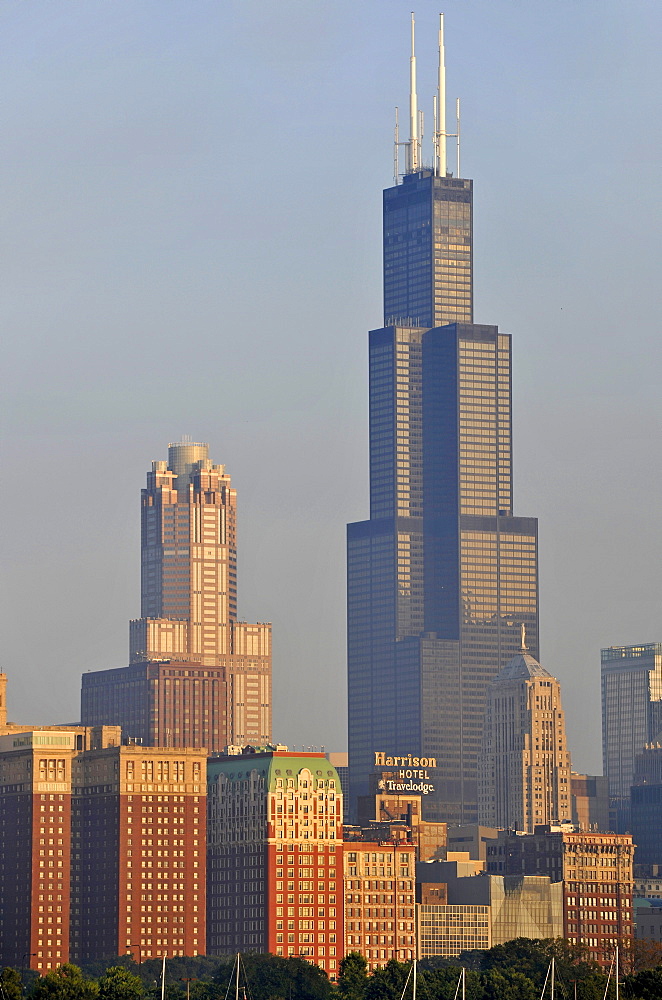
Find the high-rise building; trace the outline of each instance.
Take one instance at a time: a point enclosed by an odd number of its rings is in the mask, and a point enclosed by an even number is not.
[[[43,729],[0,736],[0,888],[0,960],[5,966],[29,967],[43,973],[69,961],[91,961],[129,953],[137,960],[163,955],[193,955],[205,952],[206,752],[193,749],[149,749],[134,745],[122,745],[119,727]]]
[[[532,833],[537,825],[568,822],[572,819],[571,770],[559,682],[527,652],[523,637],[522,649],[494,679],[488,689],[479,777],[479,806],[480,822],[490,826]]]
[[[602,775],[594,775],[580,774],[573,772],[571,776],[572,811],[572,823],[581,831],[601,831],[606,832],[611,829],[609,819],[609,800],[607,779]]]
[[[646,745],[657,742],[662,725],[662,642],[634,646],[609,647],[601,651],[602,719],[604,773],[608,780],[611,828],[621,833],[629,829],[630,791],[634,779],[636,755],[643,751]]]
[[[82,685],[82,719],[92,725],[112,721],[122,726],[124,732],[150,746],[204,746],[215,752],[230,744],[265,743],[271,736],[271,626],[267,623],[250,624],[237,620],[236,492],[224,467],[209,461],[207,444],[185,441],[169,445],[167,461],[153,461],[142,496],[141,537],[141,618],[130,623],[130,666],[84,674]]]
[[[130,954],[137,963],[147,958],[204,954],[206,949],[206,750],[191,748],[148,748],[132,744],[87,751],[74,758],[72,766],[72,807],[71,844],[73,877],[71,899],[71,958],[78,963],[112,956]]]
[[[635,862],[637,874],[648,874],[662,870],[662,743],[659,742],[645,746],[635,759],[635,771],[631,788],[630,809],[630,827],[635,845]]]
[[[440,48],[440,81],[434,162],[430,168],[421,164],[417,113],[413,113],[405,176],[384,194],[384,302],[386,327],[370,333],[370,520],[348,525],[348,691],[351,806],[366,792],[376,749],[397,755],[431,756],[437,759],[435,791],[425,798],[426,818],[453,823],[477,823],[477,775],[485,697],[489,682],[520,649],[520,624],[525,623],[532,656],[538,656],[537,520],[513,515],[511,425],[511,339],[495,327],[472,324],[472,182],[450,176],[446,170],[442,44]],[[414,64],[411,107],[416,107]]]
[[[208,759],[208,955],[230,955],[241,951],[266,952],[284,957],[300,956],[322,968],[335,979],[344,948],[342,791],[339,776],[324,754],[291,752],[281,746],[229,748],[229,752]]]

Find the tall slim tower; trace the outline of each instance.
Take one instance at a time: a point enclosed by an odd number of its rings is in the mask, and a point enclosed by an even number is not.
[[[82,718],[121,725],[127,735],[141,738],[146,745],[174,746],[203,746],[215,752],[234,744],[262,744],[271,738],[271,624],[238,622],[237,618],[236,494],[224,466],[210,462],[207,444],[184,441],[169,445],[167,461],[153,461],[141,499],[141,618],[130,622],[130,663],[129,667],[83,674]]]
[[[440,30],[440,70],[432,165],[422,165],[419,132],[412,123],[405,176],[384,193],[384,328],[370,332],[370,520],[348,525],[348,649],[350,804],[367,791],[375,751],[435,758],[434,793],[425,798],[426,818],[461,823],[477,822],[477,772],[487,685],[520,649],[520,625],[525,622],[532,655],[538,656],[537,565],[537,520],[513,516],[511,410],[511,338],[494,327],[472,324],[472,182],[449,176],[445,161],[445,117],[443,111],[443,36]],[[410,87],[416,92],[415,63]]]
[[[533,834],[535,826],[572,821],[571,770],[559,682],[529,654],[523,638],[521,650],[490,684],[487,698],[482,751],[479,769],[479,821],[483,825]]]

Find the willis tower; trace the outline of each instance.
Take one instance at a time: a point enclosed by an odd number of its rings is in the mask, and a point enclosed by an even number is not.
[[[350,801],[368,793],[377,754],[434,758],[428,773],[435,791],[423,796],[424,817],[453,824],[477,822],[477,776],[486,692],[490,681],[521,648],[521,624],[525,624],[529,652],[538,659],[538,596],[537,519],[513,516],[511,407],[511,338],[494,326],[473,324],[472,223],[472,181],[453,176],[446,168],[445,72],[442,16],[439,34],[439,76],[435,107],[432,164],[423,165],[421,151],[422,116],[417,106],[413,16],[412,29],[409,141],[399,144],[396,125],[396,182],[383,196],[384,327],[369,334],[370,519],[348,525],[348,672]],[[398,145],[406,146],[405,173],[399,174]]]

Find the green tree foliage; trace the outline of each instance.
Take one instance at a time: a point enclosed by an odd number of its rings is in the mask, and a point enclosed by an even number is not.
[[[6,967],[0,973],[0,997],[4,1000],[22,1000],[23,993],[22,988],[22,982],[20,973],[17,969]]]
[[[520,971],[509,969],[504,970],[492,969],[480,975],[480,987],[482,1000],[537,1000],[539,991],[530,978]]]
[[[522,973],[541,990],[552,958],[554,956],[556,967],[556,980],[561,983],[588,980],[601,975],[600,970],[596,963],[587,958],[586,951],[581,947],[571,945],[562,938],[541,940],[524,938],[518,938],[504,944],[495,946],[484,952],[481,966],[484,971],[493,970],[516,970]],[[578,988],[578,1000],[580,1000],[580,992]]]
[[[417,996],[422,1000],[453,1000],[457,996],[461,996],[458,988],[461,972],[461,966],[448,964],[443,967],[429,970],[420,970],[417,979]],[[482,986],[480,974],[468,970],[465,974],[465,991],[467,1000],[481,1000],[482,994]]]
[[[381,968],[375,970],[368,980],[365,995],[365,1000],[400,1000],[406,983],[412,968],[410,963],[401,963],[392,958]],[[412,995],[408,992],[408,997]]]
[[[662,965],[656,968],[644,970],[633,975],[625,977],[623,981],[622,992],[626,1000],[662,1000]]]
[[[99,988],[96,982],[85,978],[80,968],[71,964],[64,964],[35,981],[30,995],[33,1000],[98,1000]]]
[[[340,962],[338,982],[338,990],[343,1000],[363,1000],[367,984],[367,962],[364,956],[357,952],[350,952]]]
[[[143,983],[140,978],[121,966],[114,966],[107,969],[105,973],[98,979],[99,995],[99,1000],[140,1000],[143,995]]]
[[[330,1000],[333,989],[324,971],[300,958],[284,958],[260,954],[242,955],[242,971],[240,981],[241,987],[245,986],[248,1000]],[[222,988],[221,996],[225,997],[225,992],[233,977],[233,964],[231,960],[220,965],[213,978],[214,983]]]

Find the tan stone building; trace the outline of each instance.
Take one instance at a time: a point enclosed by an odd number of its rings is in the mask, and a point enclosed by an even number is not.
[[[416,847],[411,843],[353,841],[344,843],[345,901],[345,949],[347,953],[354,951],[360,952],[366,959],[370,970],[383,966],[392,958],[403,963],[416,957],[415,886]]]
[[[228,745],[263,744],[271,739],[271,624],[240,622],[237,616],[236,494],[224,466],[211,463],[207,444],[184,441],[169,445],[167,461],[154,461],[142,494],[141,537],[141,618],[130,623],[130,666],[83,674],[81,717],[86,724],[113,721],[127,734],[153,746],[205,746],[216,753]]]
[[[480,822],[488,826],[530,832],[538,825],[568,821],[572,819],[571,769],[559,683],[526,649],[523,636],[522,649],[496,677],[488,688],[479,776],[479,800]]]

